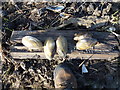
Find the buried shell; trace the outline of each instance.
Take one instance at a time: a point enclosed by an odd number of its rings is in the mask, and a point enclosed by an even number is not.
[[[46,57],[48,60],[52,60],[54,54],[55,48],[55,44],[54,40],[50,37],[46,39],[44,46],[44,53]]]
[[[25,46],[31,51],[35,49],[42,50],[42,42],[36,38],[31,36],[26,36],[22,38],[22,44]]]

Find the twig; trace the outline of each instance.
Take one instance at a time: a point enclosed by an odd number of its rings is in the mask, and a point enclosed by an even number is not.
[[[49,26],[51,26],[57,22],[59,20],[55,20],[59,17],[60,13],[50,24]]]
[[[89,58],[84,60],[79,66],[80,67],[91,58],[94,54],[92,54]]]
[[[24,13],[20,15],[11,21],[9,22],[13,22],[14,21],[23,15],[25,12]]]
[[[2,57],[6,59],[8,60],[6,61],[13,63],[15,66],[16,64],[16,62],[12,59],[8,58],[5,54],[2,53]]]

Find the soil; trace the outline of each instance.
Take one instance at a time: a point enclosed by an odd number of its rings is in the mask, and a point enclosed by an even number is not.
[[[78,87],[79,88],[85,88],[89,89],[97,88],[101,90],[104,89],[116,88],[119,90],[120,88],[120,57],[115,58],[111,60],[93,60],[89,59],[85,61],[86,68],[87,68],[89,72],[84,74],[82,74],[81,66],[78,66],[85,60],[81,59],[77,59],[65,60],[66,61],[60,60],[54,60],[50,61],[46,59],[39,59],[41,60],[31,59],[21,60],[17,59],[17,60],[13,59],[10,55],[10,46],[13,45],[10,41],[10,39],[12,32],[13,31],[22,30],[20,31],[27,30],[44,30],[48,29],[52,27],[56,27],[62,24],[64,24],[66,19],[59,16],[60,13],[63,12],[71,15],[67,19],[71,17],[76,18],[80,18],[84,19],[89,17],[90,15],[94,19],[98,19],[102,17],[106,17],[107,16],[109,18],[107,24],[103,24],[99,26],[100,27],[91,24],[90,23],[88,28],[88,24],[85,24],[81,23],[81,26],[69,25],[62,27],[67,30],[72,29],[87,29],[91,27],[92,27],[93,30],[106,31],[103,28],[114,26],[116,29],[116,33],[120,34],[120,19],[119,21],[120,13],[120,3],[100,2],[80,2],[66,3],[60,2],[56,3],[50,2],[43,3],[43,2],[32,3],[24,2],[17,2],[13,3],[7,2],[2,2],[2,53],[3,57],[1,61],[2,61],[2,87],[3,89],[18,88],[28,89],[35,88],[41,88],[43,89],[54,88],[53,72],[56,66],[61,63],[67,63],[77,79]],[[60,11],[62,12],[55,12],[47,9],[45,8],[53,5],[56,5],[61,6],[62,4],[65,8]],[[120,46],[119,38],[115,37],[118,41],[118,42]],[[119,51],[119,46],[117,46],[117,47]]]

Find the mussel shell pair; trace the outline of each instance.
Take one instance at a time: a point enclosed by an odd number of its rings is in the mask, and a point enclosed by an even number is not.
[[[53,57],[55,53],[55,49],[56,50],[59,56],[63,58],[65,58],[67,53],[68,46],[67,45],[67,39],[65,37],[61,36],[59,36],[56,41],[56,46],[55,48],[55,43],[53,39],[50,37],[45,41],[44,50],[45,55],[47,59],[52,60]],[[57,46],[57,50],[56,48]]]
[[[43,49],[43,46],[41,41],[34,37],[30,36],[26,36],[22,38],[22,42],[24,46],[25,46],[31,51],[36,49],[41,50]],[[52,60],[53,57],[55,53],[55,41],[50,37],[48,37],[45,42],[44,45],[44,51],[45,55],[48,60]],[[68,47],[67,46],[67,41],[65,37],[61,36],[59,36],[56,41],[57,51],[58,55],[63,58],[67,57],[66,56],[67,50]]]

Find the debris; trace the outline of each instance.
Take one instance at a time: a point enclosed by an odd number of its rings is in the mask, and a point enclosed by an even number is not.
[[[94,10],[93,15],[96,16],[100,16],[101,14],[101,10],[98,10],[98,7]]]
[[[116,28],[114,27],[110,27],[106,30],[116,36],[119,44],[120,44],[120,34],[118,34],[114,31],[116,31]],[[120,48],[119,45],[118,48]]]
[[[115,30],[116,32],[116,28],[114,27],[109,27],[107,30],[107,31],[112,33],[113,34],[118,37],[120,37],[120,35],[114,32]]]
[[[87,10],[88,14],[92,14],[94,11],[94,6],[92,4],[89,4],[88,8],[87,6]]]
[[[104,8],[102,12],[102,16],[103,16],[107,15],[110,10],[112,6],[113,5],[109,3],[105,9]]]
[[[85,26],[86,28],[90,28],[91,30],[94,29],[99,28],[106,25],[107,22],[108,24],[109,18],[110,17],[102,17],[104,18],[100,17],[102,18],[98,18],[95,16],[88,16],[88,17],[74,18],[69,18],[69,19],[64,21],[64,25],[62,26],[65,26],[71,24],[72,24],[76,26]]]
[[[20,65],[24,71],[25,69],[26,71],[26,66],[24,62],[21,62]]]
[[[71,15],[72,14],[67,14],[63,12],[64,13],[60,13],[60,16],[65,19],[69,18]]]
[[[118,10],[112,14],[111,17],[112,19],[110,21],[111,23],[116,24],[120,24],[120,17],[119,19],[120,15],[120,12],[119,14],[120,10]]]
[[[88,73],[88,71],[85,65],[83,63],[82,68],[82,74],[87,73]]]

